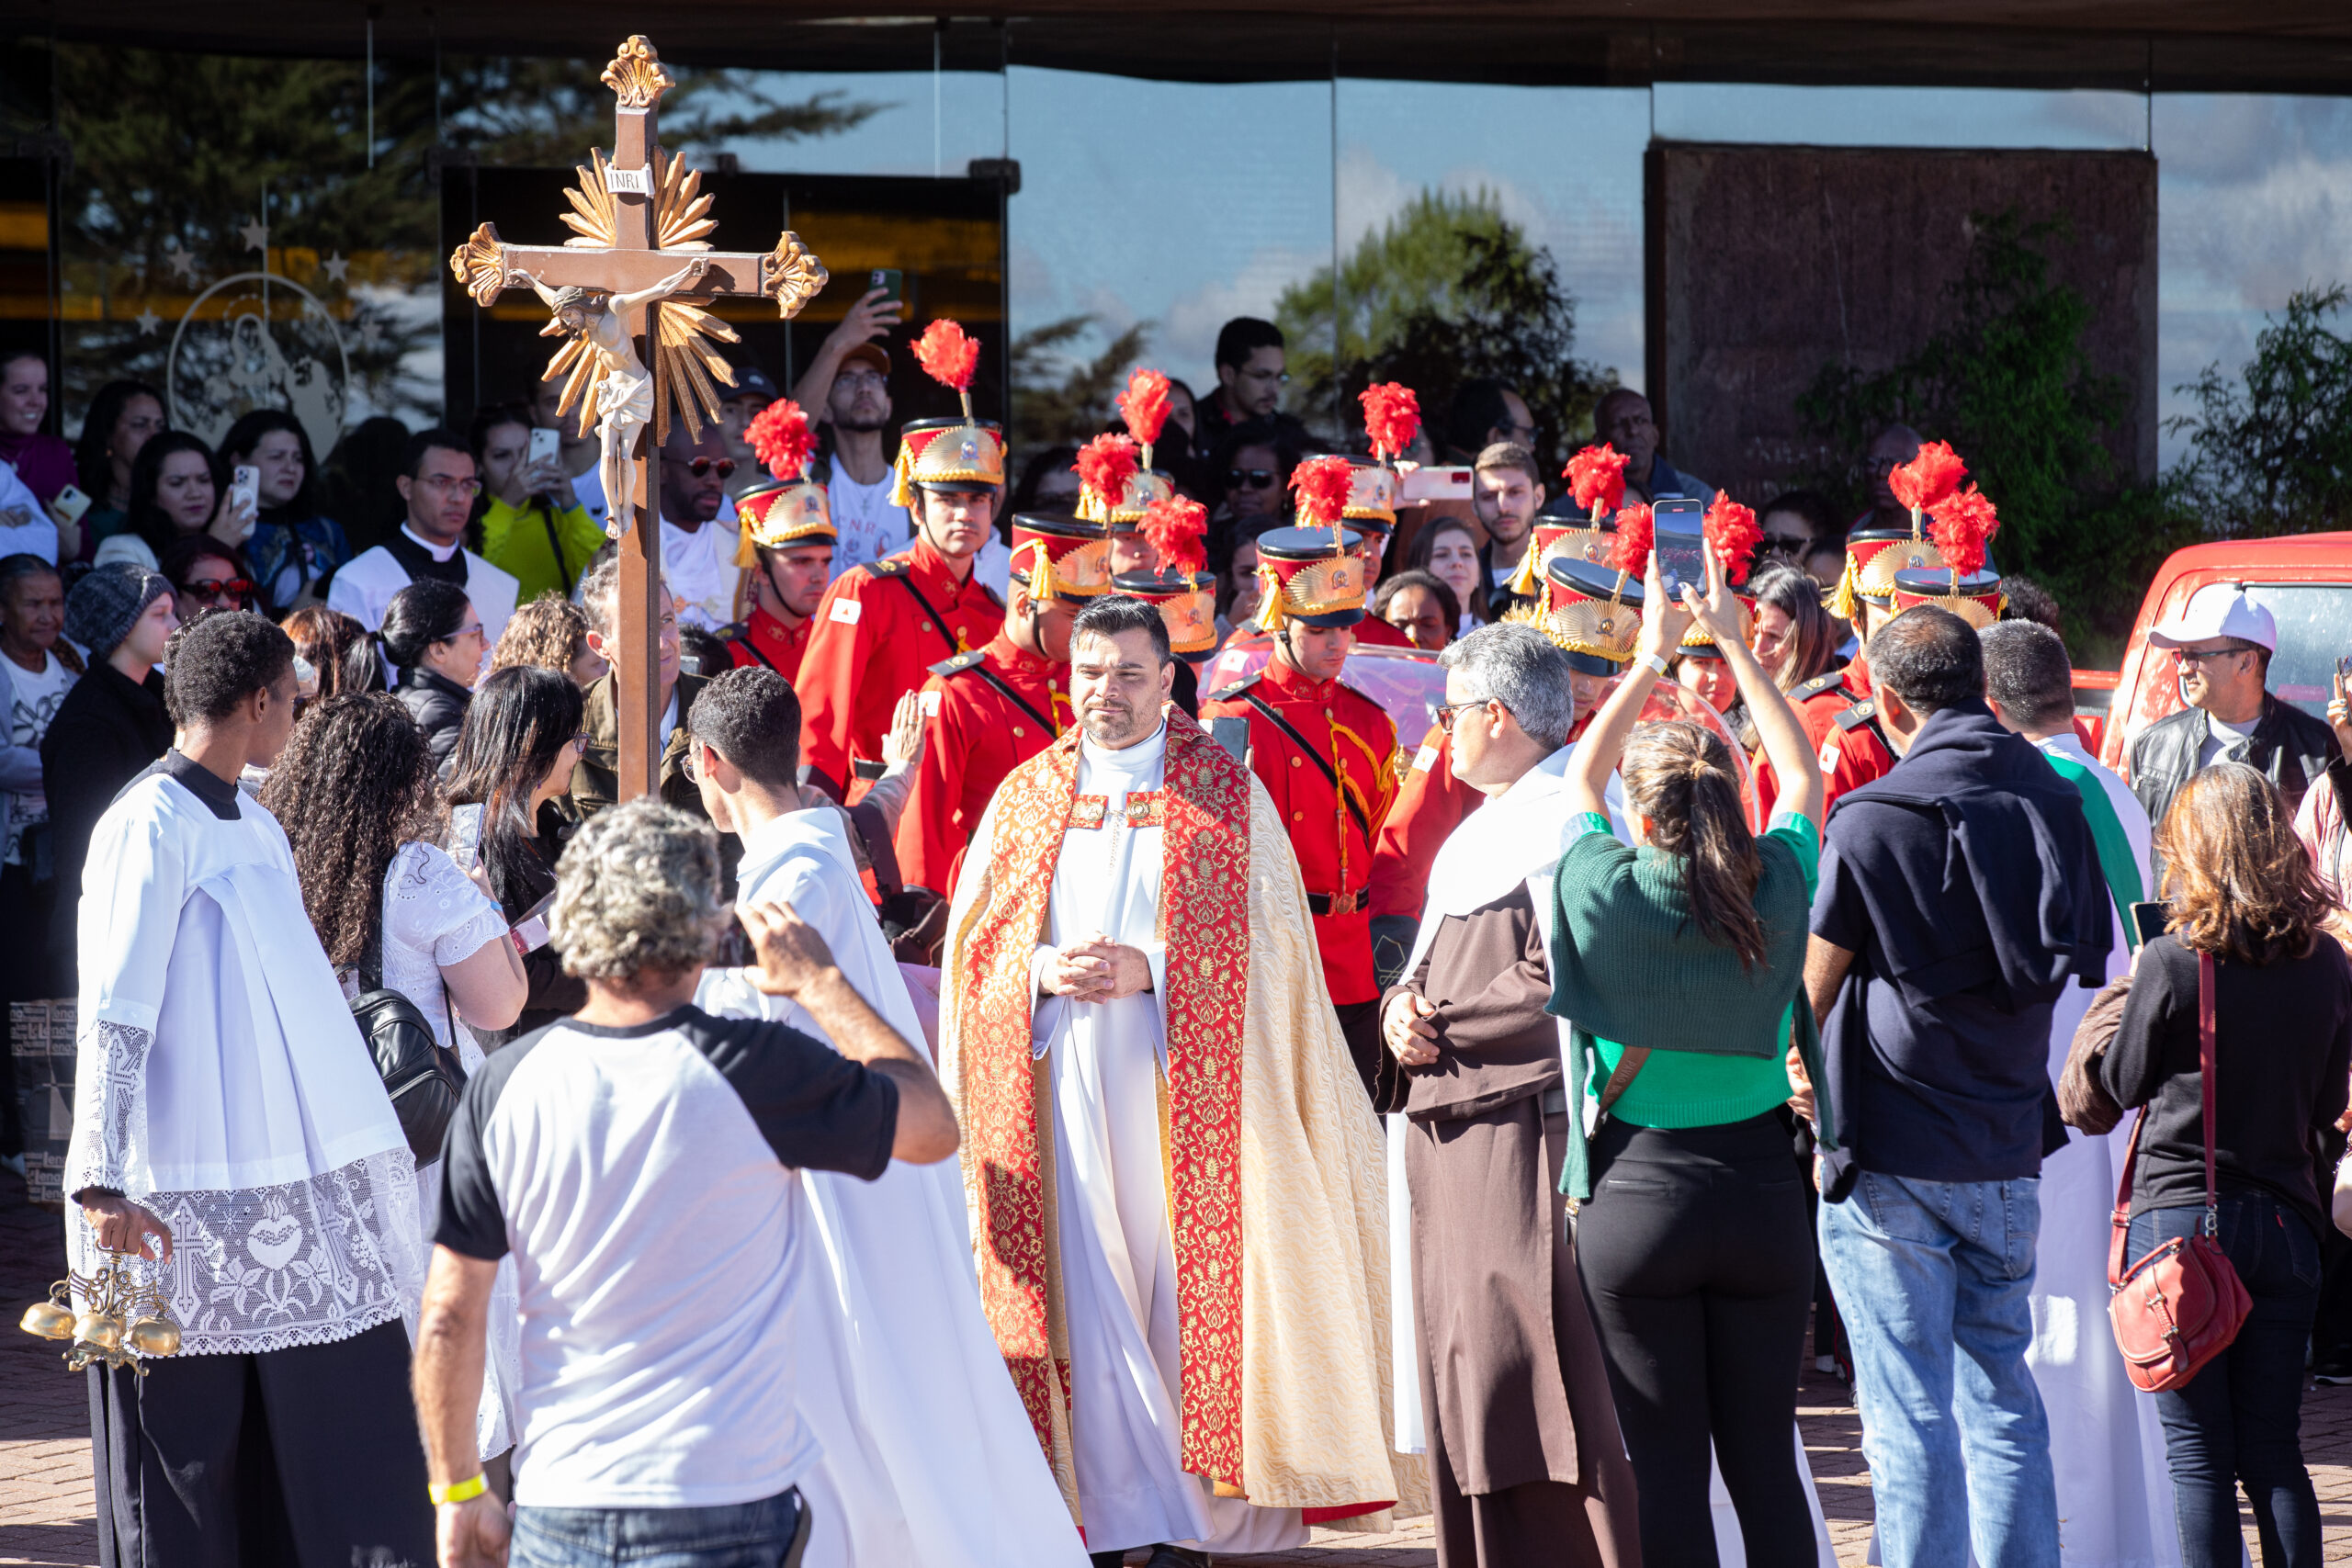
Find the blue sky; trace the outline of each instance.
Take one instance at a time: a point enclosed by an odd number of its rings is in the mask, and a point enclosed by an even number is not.
[[[2166,413],[2178,409],[2172,389],[2216,359],[2233,372],[2251,353],[2255,333],[2296,287],[2352,276],[2352,106],[2335,99],[2084,93],[1672,85],[1648,89],[1523,88],[1367,80],[1205,86],[1016,67],[1004,75],[904,73],[854,77],[776,75],[784,93],[838,87],[886,107],[859,130],[816,142],[745,145],[746,167],[817,173],[959,174],[969,158],[1010,153],[1022,163],[1023,189],[1012,204],[1012,296],[1016,328],[1091,311],[1107,333],[1151,321],[1149,362],[1202,385],[1217,324],[1234,313],[1269,313],[1282,288],[1328,263],[1424,188],[1489,189],[1555,257],[1579,302],[1579,354],[1642,382],[1641,153],[1649,138],[1838,145],[2140,148],[2153,132],[2160,200],[2159,372]]]

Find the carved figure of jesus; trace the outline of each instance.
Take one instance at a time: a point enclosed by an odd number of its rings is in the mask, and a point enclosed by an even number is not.
[[[639,308],[688,292],[708,271],[709,258],[697,255],[670,276],[644,289],[613,296],[574,286],[551,290],[534,275],[519,269],[510,274],[510,281],[530,283],[564,332],[582,337],[601,360],[604,371],[594,387],[600,449],[600,473],[608,504],[605,526],[609,537],[619,538],[633,519],[635,457],[638,437],[652,419],[654,409],[653,376],[637,355],[627,321]]]

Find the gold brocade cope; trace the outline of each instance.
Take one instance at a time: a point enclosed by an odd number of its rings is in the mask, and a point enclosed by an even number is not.
[[[1295,858],[1264,788],[1180,710],[1168,709],[1164,785],[1148,803],[1163,830],[1159,926],[1165,945],[1167,1071],[1162,1105],[1162,1149],[1180,1317],[1182,1467],[1219,1492],[1267,1506],[1373,1510],[1422,1497],[1418,1461],[1392,1461],[1387,1450],[1386,1179],[1382,1145],[1329,1005]],[[1073,732],[1016,770],[1000,789],[954,901],[941,1011],[940,1072],[964,1129],[963,1162],[984,1311],[1075,1517],[1078,1501],[1053,1162],[1051,1059],[1032,1056],[1033,956],[1044,934],[1064,829],[1077,821],[1080,737]]]

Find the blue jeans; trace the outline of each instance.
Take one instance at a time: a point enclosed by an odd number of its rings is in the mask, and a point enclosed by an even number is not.
[[[751,1503],[710,1507],[617,1509],[517,1507],[509,1568],[797,1568],[806,1546],[808,1523],[808,1508],[797,1488]]]
[[[2218,1207],[2218,1239],[2252,1298],[2252,1311],[2231,1345],[2182,1389],[2154,1396],[2165,1432],[2184,1563],[2189,1568],[2238,1563],[2242,1549],[2236,1493],[2241,1482],[2255,1517],[2266,1568],[2318,1568],[2322,1556],[2322,1527],[2313,1488],[2299,1446],[2305,1348],[2318,1303],[2322,1273],[2319,1243],[2305,1218],[2271,1195],[2249,1191],[2224,1195]],[[2144,1212],[2132,1221],[2128,1247],[2134,1261],[2165,1240],[2200,1229],[2205,1213],[2200,1206]]]
[[[2040,1221],[2039,1179],[1957,1183],[1894,1177],[1865,1170],[1846,1201],[1820,1205],[1819,1231],[1824,1261],[1850,1339],[1866,1459],[1871,1473],[1880,1554],[1887,1568],[1967,1568],[1973,1544],[1976,1562],[2006,1568],[2059,1568],[2059,1528],[2046,1417],[2025,1357],[2033,1334],[2029,1303]]]

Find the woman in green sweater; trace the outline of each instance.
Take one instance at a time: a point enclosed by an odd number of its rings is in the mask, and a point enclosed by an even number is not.
[[[1750,1568],[1815,1563],[1815,1541],[1792,1437],[1800,1351],[1814,1281],[1814,1246],[1782,1107],[1793,1092],[1786,1057],[1818,1054],[1813,1013],[1799,998],[1822,816],[1823,777],[1794,710],[1747,648],[1747,615],[1709,553],[1705,598],[1688,586],[1679,605],[1664,594],[1652,561],[1637,655],[1586,735],[1566,776],[1571,807],[1588,830],[1564,854],[1557,873],[1551,1011],[1570,1021],[1569,1094],[1594,1094],[1602,1115],[1589,1142],[1571,1135],[1562,1189],[1579,1202],[1576,1247],[1638,1488],[1643,1555],[1651,1563],[1713,1563],[1716,1554],[1708,1499],[1710,1441],[1738,1515]],[[1718,737],[1690,722],[1634,723],[1693,618],[1733,672],[1781,787],[1768,831],[1751,834],[1731,752]],[[1617,771],[1637,848],[1611,837],[1602,790]]]

